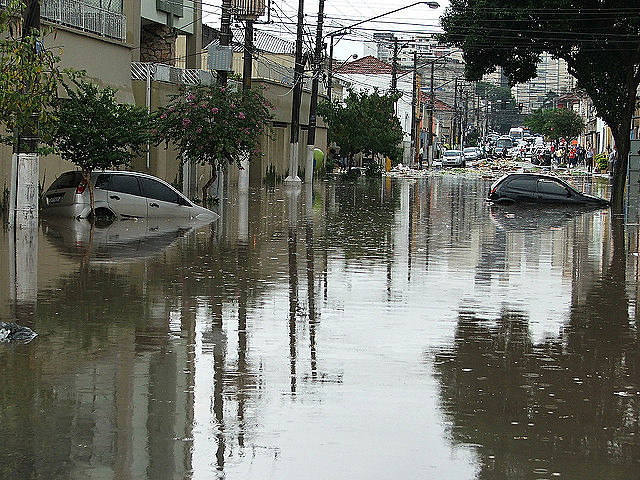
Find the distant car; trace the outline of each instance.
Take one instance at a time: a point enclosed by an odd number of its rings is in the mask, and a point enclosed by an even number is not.
[[[478,160],[482,158],[482,153],[479,147],[467,147],[463,149],[463,152],[465,160],[466,161],[474,161]]]
[[[498,138],[494,147],[493,152],[494,156],[498,156],[510,157],[512,156],[513,142],[509,136],[503,136]]]
[[[216,213],[195,204],[168,183],[156,177],[144,173],[120,171],[97,171],[90,174],[93,187],[96,216],[109,216],[119,218],[181,218],[214,219],[218,217]],[[46,191],[41,209],[43,214],[71,218],[86,218],[90,213],[90,198],[89,189],[80,171],[68,171],[59,176]]]
[[[610,205],[609,201],[598,197],[582,193],[569,184],[558,178],[550,175],[531,173],[512,173],[502,177],[491,185],[487,200],[496,203],[523,203],[588,205],[605,207]]]
[[[462,151],[458,150],[448,150],[443,153],[442,159],[442,165],[448,167],[466,167],[465,157]]]

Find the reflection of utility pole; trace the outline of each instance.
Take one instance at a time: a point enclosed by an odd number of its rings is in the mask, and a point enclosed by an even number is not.
[[[457,117],[458,113],[457,108],[457,95],[458,89],[457,91],[458,80],[459,79],[455,78],[454,85],[454,109],[451,128],[451,148],[455,148],[457,139]]]
[[[413,82],[412,94],[411,131],[411,157],[410,166],[413,167],[418,151],[418,140],[419,138],[416,131],[417,129],[417,120],[416,122],[417,106],[417,51],[413,51],[413,74],[412,78]],[[422,163],[418,160],[419,168]]]

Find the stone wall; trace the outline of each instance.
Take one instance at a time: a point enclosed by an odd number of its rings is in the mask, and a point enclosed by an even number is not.
[[[175,66],[176,52],[176,32],[174,28],[158,24],[143,25],[142,30],[140,52],[140,62],[148,62],[161,63]]]

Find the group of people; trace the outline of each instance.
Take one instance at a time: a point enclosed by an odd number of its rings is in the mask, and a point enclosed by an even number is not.
[[[588,172],[598,172],[598,166],[594,164],[595,160],[595,149],[589,144],[585,147],[580,145],[568,147],[566,155],[567,166],[569,169],[574,168],[579,165],[584,165]],[[617,158],[617,152],[616,148],[607,147],[606,153],[607,155],[608,165],[607,170],[612,176],[614,170]],[[552,155],[556,157],[558,163],[562,163],[565,155],[565,150],[561,147],[556,149],[552,146]]]

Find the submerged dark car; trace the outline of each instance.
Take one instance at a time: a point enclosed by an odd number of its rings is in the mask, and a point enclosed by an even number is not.
[[[527,203],[550,204],[567,204],[600,206],[604,207],[609,206],[610,202],[602,198],[580,192],[570,185],[559,178],[549,175],[533,173],[512,173],[502,177],[491,185],[487,200],[496,203]]]

